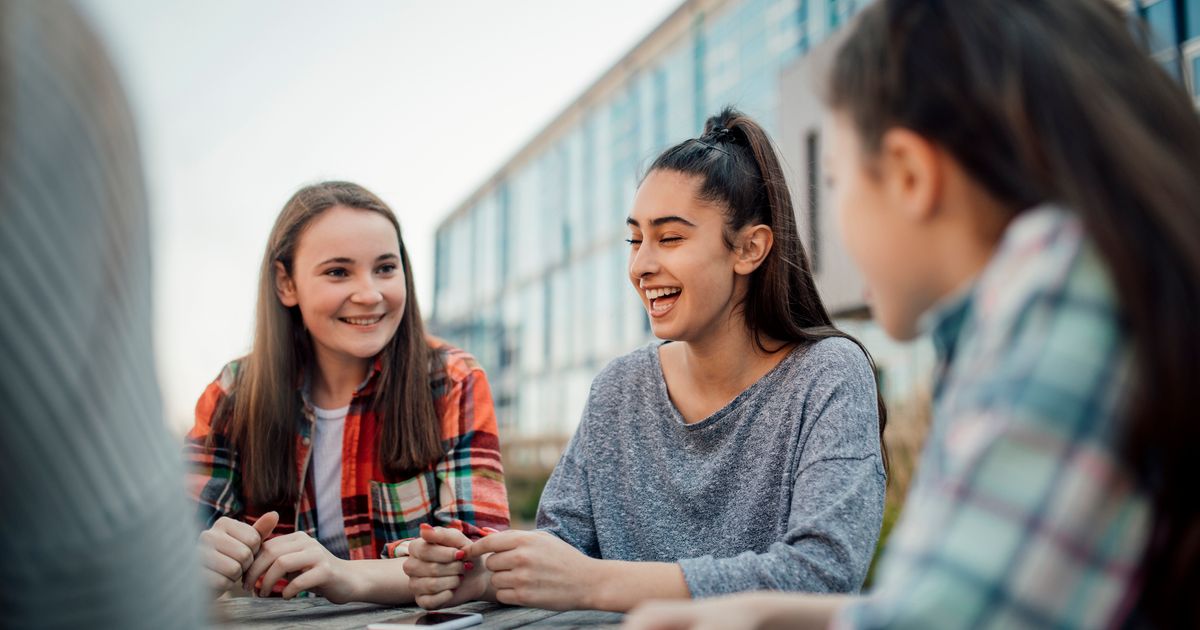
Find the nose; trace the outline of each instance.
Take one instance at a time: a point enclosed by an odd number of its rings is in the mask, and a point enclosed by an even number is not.
[[[383,301],[382,293],[376,285],[373,279],[368,278],[359,285],[349,299],[354,303],[365,305],[373,305]]]
[[[653,244],[644,243],[639,247],[631,250],[630,254],[629,269],[629,273],[631,277],[635,282],[639,279],[656,273],[659,269],[659,265]]]

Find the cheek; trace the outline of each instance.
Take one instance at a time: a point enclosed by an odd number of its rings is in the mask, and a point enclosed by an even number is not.
[[[869,295],[868,301],[882,327],[894,338],[907,339],[913,336],[919,311],[914,305],[918,302],[914,276],[918,275],[915,252],[911,246],[903,226],[890,224],[888,213],[881,200],[847,191],[837,203],[837,215],[842,238],[851,257],[864,278]]]

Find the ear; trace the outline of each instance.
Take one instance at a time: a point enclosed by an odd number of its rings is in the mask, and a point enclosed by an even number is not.
[[[884,133],[881,142],[878,166],[887,205],[898,210],[914,221],[922,222],[933,218],[940,204],[942,193],[943,177],[938,148],[926,138],[910,130],[902,128],[893,128]]]
[[[740,275],[749,275],[763,263],[773,246],[773,232],[770,227],[761,224],[742,228],[735,251],[736,261],[733,270]]]
[[[275,285],[278,298],[285,307],[292,307],[298,304],[295,284],[281,261],[275,261]]]

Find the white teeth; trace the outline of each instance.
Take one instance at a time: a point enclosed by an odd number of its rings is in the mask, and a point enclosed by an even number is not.
[[[371,325],[381,320],[383,316],[379,316],[371,318],[341,318],[345,321],[353,325],[364,326]]]
[[[645,291],[647,298],[652,300],[681,292],[681,288],[675,287],[670,287],[668,288],[664,288],[650,289]]]

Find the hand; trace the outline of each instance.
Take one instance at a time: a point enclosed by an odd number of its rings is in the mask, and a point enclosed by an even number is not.
[[[737,596],[690,602],[653,602],[639,606],[626,617],[622,626],[626,630],[746,630],[763,628],[766,621],[766,615],[753,596]]]
[[[807,594],[768,592],[757,592],[704,600],[690,603],[652,602],[638,607],[626,617],[623,627],[629,630],[772,630],[777,628],[822,630],[828,627],[840,609],[853,599],[841,594]]]
[[[593,590],[591,577],[597,560],[587,557],[569,544],[546,532],[510,530],[491,535],[472,543],[466,550],[467,559],[480,558],[490,553],[482,562],[491,574],[490,582],[499,603],[557,610],[592,608],[588,599]]]
[[[234,586],[242,577],[244,573],[251,565],[263,541],[273,530],[278,523],[279,517],[277,512],[271,511],[259,518],[253,526],[227,517],[221,517],[209,529],[202,532],[199,537],[205,580],[215,594],[220,595]]]
[[[408,550],[409,556],[402,567],[409,578],[409,584],[418,606],[431,610],[480,599],[487,590],[489,573],[482,566],[482,562],[466,561],[464,548],[471,544],[471,540],[458,530],[421,524],[420,538],[409,543]]]
[[[331,553],[319,542],[304,532],[296,532],[268,540],[263,544],[260,552],[249,569],[245,572],[244,583],[245,590],[252,590],[262,577],[257,595],[264,597],[269,596],[278,581],[287,578],[289,582],[282,592],[283,599],[289,599],[304,591],[311,591],[337,604],[356,601],[359,588],[351,561],[338,558]]]

